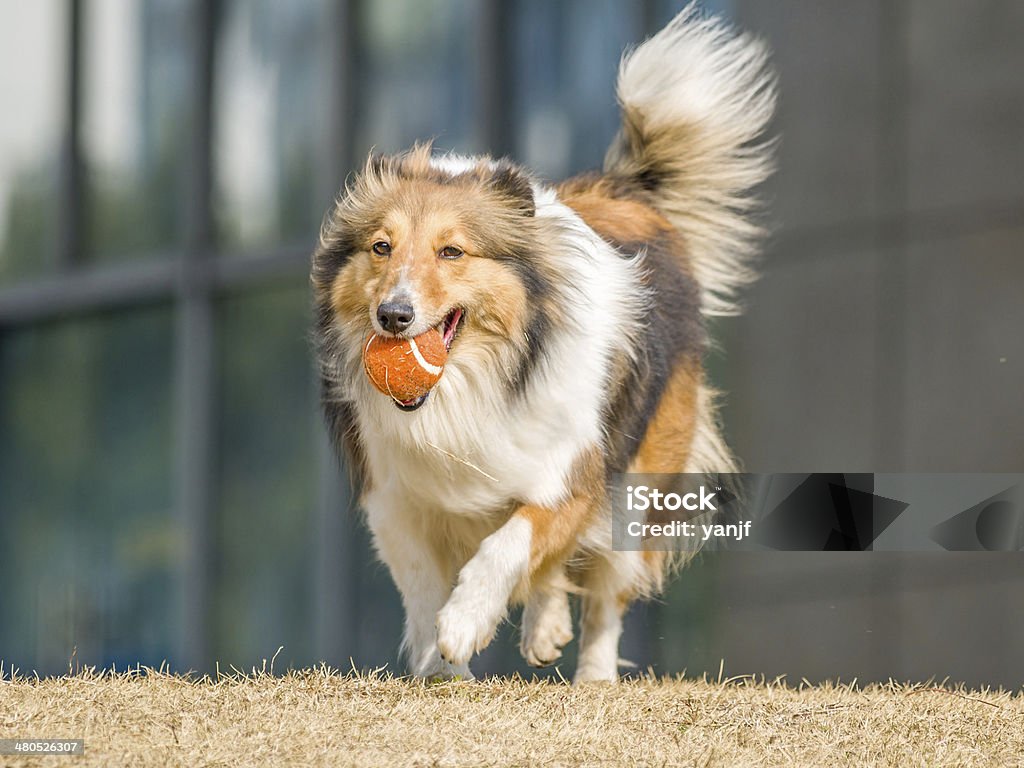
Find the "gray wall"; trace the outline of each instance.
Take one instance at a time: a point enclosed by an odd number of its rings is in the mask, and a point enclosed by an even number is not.
[[[824,2],[736,0],[736,18],[771,41],[781,78],[779,173],[766,190],[777,231],[764,259],[764,278],[751,292],[746,316],[723,324],[728,427],[733,445],[750,471],[954,471],[1019,472],[1024,466],[1024,59],[1024,2],[951,0]],[[715,670],[724,657],[726,672],[843,679],[942,678],[1019,687],[1024,681],[1024,560],[1021,555],[877,554],[734,555],[716,565],[718,613],[704,663]]]

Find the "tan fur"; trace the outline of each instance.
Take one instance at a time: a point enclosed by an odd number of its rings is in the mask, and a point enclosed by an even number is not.
[[[561,569],[567,559],[573,556],[581,532],[592,524],[604,500],[604,465],[602,453],[596,448],[582,455],[573,474],[573,494],[561,504],[553,508],[529,505],[518,508],[515,513],[531,522],[533,533],[531,544],[531,574],[551,568]]]
[[[599,178],[590,183],[588,179],[570,180],[559,187],[560,198],[584,219],[588,225],[606,239],[618,243],[639,243],[674,234],[675,230],[667,219],[651,206],[637,200],[616,197],[616,190],[606,178]]]
[[[703,375],[699,360],[691,359],[679,364],[668,382],[654,415],[649,423],[637,453],[628,470],[632,473],[666,474],[685,473],[690,466],[691,448],[698,425],[697,400]],[[647,574],[646,582],[637,583],[619,598],[628,602],[645,594],[661,592],[665,578],[675,559],[668,552],[657,550],[644,550],[643,559]]]
[[[692,359],[681,363],[670,378],[653,417],[649,422],[637,453],[628,470],[632,473],[680,473],[685,472],[689,462],[690,447],[692,443],[696,426],[696,403],[699,383],[702,377],[699,360]]]

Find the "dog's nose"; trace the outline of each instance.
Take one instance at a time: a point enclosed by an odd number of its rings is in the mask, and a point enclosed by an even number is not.
[[[413,308],[409,303],[395,302],[386,302],[379,305],[377,312],[377,318],[380,325],[383,330],[394,333],[400,333],[411,325],[415,317]]]

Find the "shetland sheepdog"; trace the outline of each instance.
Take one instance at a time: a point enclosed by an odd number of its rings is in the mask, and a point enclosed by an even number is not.
[[[412,674],[432,678],[470,677],[470,657],[488,645],[512,605],[522,604],[521,652],[531,665],[550,665],[573,636],[569,595],[581,599],[577,681],[616,680],[623,614],[631,601],[657,594],[674,560],[662,552],[613,550],[608,490],[613,473],[729,472],[736,467],[717,426],[715,398],[703,372],[707,316],[736,312],[737,290],[753,278],[749,265],[760,231],[752,216],[753,189],[770,174],[770,143],[761,139],[773,112],[776,88],[763,43],[689,7],[660,32],[622,57],[617,84],[622,126],[607,153],[603,169],[550,185],[506,159],[434,153],[426,144],[394,156],[373,156],[345,187],[325,220],[312,264],[317,352],[322,373],[323,403],[331,434],[359,479],[361,502],[376,548],[401,594],[405,610],[404,653]],[[370,333],[413,337],[437,327],[449,352],[443,375],[429,395],[401,403],[377,392],[365,374],[360,354]]]

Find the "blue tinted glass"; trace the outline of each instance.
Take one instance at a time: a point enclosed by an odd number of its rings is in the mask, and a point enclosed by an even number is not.
[[[312,663],[314,515],[318,466],[317,445],[319,412],[307,342],[308,298],[301,280],[292,286],[226,300],[220,308],[218,338],[220,353],[220,467],[219,508],[216,519],[214,656],[224,665],[249,666],[273,655],[279,645],[285,648],[278,660],[280,666]]]
[[[329,78],[329,9],[326,0],[230,0],[225,4],[218,42],[215,107],[214,157],[216,218],[221,241],[228,248],[286,241],[312,241],[327,203],[318,194],[318,160],[325,152]]]
[[[518,153],[521,160],[548,178],[557,179],[570,173],[600,165],[606,148],[618,128],[618,114],[614,92],[614,82],[619,58],[624,47],[642,37],[642,5],[613,0],[550,2],[543,0],[523,0],[524,12],[517,18],[515,32],[517,70],[520,74],[517,95]]]
[[[189,4],[180,0],[91,0],[83,5],[84,72],[83,79],[82,150],[86,167],[85,252],[93,260],[119,259],[167,249],[179,242],[182,229],[183,190],[189,139],[188,115],[194,41],[189,34]]]
[[[9,333],[0,345],[0,584],[0,655],[10,664],[47,673],[66,671],[73,652],[80,663],[102,665],[155,664],[171,659],[172,618],[169,614],[182,540],[172,506],[171,404],[172,316],[166,309],[153,309]]]
[[[475,30],[479,4],[463,0],[381,0],[366,5],[359,29],[361,55],[356,60],[363,103],[357,121],[357,144],[360,155],[372,148],[387,152],[404,149],[415,141],[434,139],[438,148],[472,151],[474,146]]]

